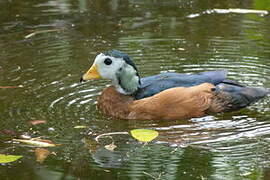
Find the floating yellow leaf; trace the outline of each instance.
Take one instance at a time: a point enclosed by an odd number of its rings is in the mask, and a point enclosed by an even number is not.
[[[11,141],[23,143],[38,147],[54,147],[60,144],[55,144],[53,143],[49,140],[45,140],[34,138],[28,140],[24,139],[14,139]]]
[[[5,89],[18,88],[23,87],[19,85],[20,86],[0,86],[0,89]]]
[[[0,163],[7,163],[15,161],[23,157],[24,156],[16,155],[10,155],[0,154]]]
[[[73,127],[76,129],[80,129],[87,128],[87,126],[82,125],[78,125]]]
[[[60,31],[65,29],[50,29],[48,30],[43,30],[35,31],[29,34],[24,37],[25,39],[35,36],[35,35],[44,33],[55,32]]]
[[[138,140],[142,142],[149,142],[156,138],[158,136],[158,132],[154,130],[144,129],[135,129],[130,131],[132,136],[133,137]]]

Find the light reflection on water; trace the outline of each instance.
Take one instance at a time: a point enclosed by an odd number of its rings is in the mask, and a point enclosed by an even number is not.
[[[270,69],[269,54],[270,50],[269,33],[269,17],[247,14],[209,14],[190,19],[186,15],[204,11],[206,7],[198,2],[183,4],[173,0],[159,4],[153,2],[158,8],[153,8],[150,2],[131,2],[122,4],[115,0],[104,2],[80,1],[80,8],[69,2],[51,1],[39,3],[30,1],[28,5],[16,4],[22,12],[13,12],[13,18],[5,20],[0,18],[0,22],[4,29],[0,31],[1,40],[0,75],[1,85],[23,85],[23,88],[6,90],[1,88],[0,107],[2,129],[11,129],[22,133],[26,132],[34,137],[42,136],[64,145],[53,149],[58,156],[51,156],[37,168],[31,148],[6,143],[7,136],[0,135],[2,149],[0,153],[7,153],[12,147],[12,153],[23,154],[25,158],[19,162],[2,167],[5,168],[22,169],[28,173],[17,175],[28,179],[32,176],[31,171],[36,172],[35,178],[44,177],[44,173],[51,177],[78,178],[88,178],[105,179],[109,177],[124,179],[129,178],[148,178],[152,175],[166,179],[200,179],[205,178],[219,179],[248,178],[249,174],[260,172],[260,168],[269,167],[269,135],[270,129],[269,98],[260,101],[250,107],[237,112],[221,114],[188,120],[167,121],[134,121],[116,120],[103,116],[95,107],[97,97],[108,82],[104,81],[93,81],[81,84],[79,80],[82,73],[89,68],[96,54],[112,48],[122,50],[131,56],[137,65],[142,76],[146,76],[168,71],[189,73],[220,69],[229,69],[229,79],[236,80],[249,86],[261,86],[270,87],[269,79]],[[117,148],[113,153],[105,149],[104,145],[110,143],[110,139],[105,139],[102,145],[95,145],[93,139],[96,135],[109,132],[128,131],[137,128],[156,129],[161,134],[154,142],[144,146],[128,136],[113,136]],[[64,29],[60,31],[38,34],[28,39],[23,38],[33,30],[45,30],[47,29]],[[27,125],[28,120],[46,119],[47,124],[35,127]],[[17,176],[9,171],[1,173],[4,179]],[[242,8],[251,9],[253,5],[234,5]],[[78,125],[86,125],[88,129],[73,129]],[[3,17],[8,17],[8,12],[2,11]]]

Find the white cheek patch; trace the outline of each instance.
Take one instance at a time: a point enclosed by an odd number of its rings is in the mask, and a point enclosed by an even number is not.
[[[131,65],[127,64],[126,64],[125,60],[121,58],[117,58],[105,55],[101,53],[101,54],[97,55],[94,62],[94,66],[95,64],[99,73],[102,78],[111,80],[113,84],[121,94],[131,94],[138,90],[139,82],[139,78],[137,75],[137,71]],[[110,58],[112,61],[112,63],[108,65],[107,66],[104,62],[106,58]]]
[[[124,60],[119,58],[118,59],[110,56],[107,56],[103,54],[99,54],[95,59],[95,63],[100,74],[102,78],[107,79],[111,79],[109,80],[115,81],[116,79],[116,74],[123,65],[124,64]],[[110,58],[112,60],[112,64],[108,65],[105,64],[104,61],[106,58]]]

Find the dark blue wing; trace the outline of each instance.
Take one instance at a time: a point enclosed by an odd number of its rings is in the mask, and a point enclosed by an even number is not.
[[[216,71],[204,72],[196,74],[192,74],[172,73],[164,73],[157,75],[141,78],[141,85],[140,89],[135,96],[136,99],[140,99],[151,96],[160,92],[167,89],[175,87],[188,87],[198,85],[204,83],[210,83],[216,85],[220,83],[226,79],[227,71],[225,70],[221,70],[223,71]]]
[[[226,79],[227,71],[211,71],[209,72],[204,72],[196,74],[191,74],[169,73],[165,73],[153,76],[146,77],[141,79],[141,87],[135,96],[136,99],[140,99],[151,96],[160,92],[167,89],[175,87],[188,87],[198,85],[204,83],[210,83],[216,86],[216,90],[217,94],[214,105],[216,105],[218,111],[212,111],[215,112],[223,112],[237,110],[241,108],[245,107],[258,100],[270,94],[270,90],[265,88],[260,88],[246,87],[242,85],[235,81]]]

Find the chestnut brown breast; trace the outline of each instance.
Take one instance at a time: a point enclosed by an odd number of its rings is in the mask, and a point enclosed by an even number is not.
[[[172,88],[161,92],[151,97],[146,98],[138,100],[134,100],[131,96],[121,94],[117,92],[114,86],[111,86],[105,89],[98,100],[98,108],[104,113],[108,115],[116,118],[127,119],[164,119],[168,120],[177,119],[185,119],[195,117],[201,117],[207,114],[212,105],[215,94],[212,90],[214,88],[213,84],[205,83],[200,85],[186,88],[187,87],[182,87]]]

